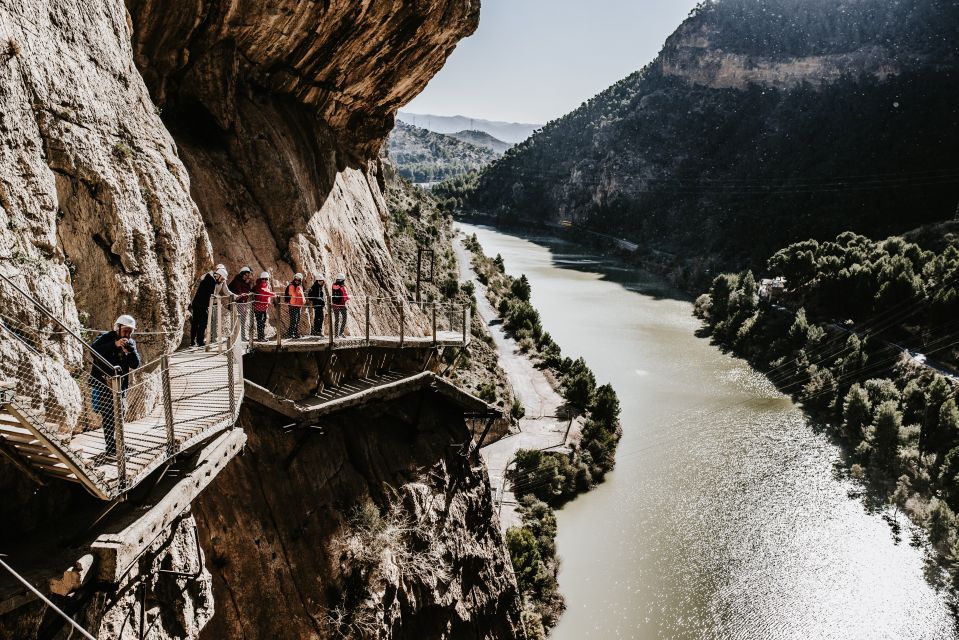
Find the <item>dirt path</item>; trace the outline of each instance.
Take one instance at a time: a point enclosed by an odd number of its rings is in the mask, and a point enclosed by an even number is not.
[[[568,421],[562,416],[563,399],[553,388],[545,373],[533,365],[529,358],[520,352],[515,341],[506,336],[497,314],[486,297],[486,287],[478,281],[471,265],[471,253],[464,247],[461,234],[454,242],[461,279],[475,282],[478,320],[485,323],[492,336],[503,368],[509,378],[515,394],[526,410],[526,415],[519,422],[520,432],[483,447],[481,452],[487,464],[491,485],[498,501],[502,503],[500,517],[502,530],[520,523],[515,508],[515,498],[506,486],[505,473],[518,449],[565,450]],[[572,437],[579,426],[577,420],[570,431]]]

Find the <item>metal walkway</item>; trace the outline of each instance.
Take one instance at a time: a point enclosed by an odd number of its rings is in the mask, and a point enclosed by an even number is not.
[[[73,331],[13,282],[0,275],[6,293],[17,292],[21,297],[23,317],[0,313],[0,348],[5,356],[0,364],[0,451],[39,484],[52,478],[78,483],[99,499],[110,500],[130,490],[168,460],[235,424],[243,397],[242,344],[236,339],[239,329],[234,310],[220,327],[223,337],[216,336],[208,351],[193,348],[165,355],[129,373],[126,386],[120,376],[109,378],[107,386],[96,382],[89,375],[93,360],[101,357]],[[118,455],[107,456],[105,434],[113,432]],[[93,406],[94,385],[101,397],[99,413]]]
[[[286,417],[303,422],[313,421],[327,415],[377,402],[386,402],[419,391],[429,389],[456,402],[475,414],[502,416],[501,410],[472,395],[445,379],[431,372],[409,373],[387,372],[377,376],[348,381],[334,387],[321,391],[319,395],[296,402],[280,396],[248,380],[245,381],[247,398]]]
[[[102,384],[89,376],[95,361],[108,370],[114,370],[89,344],[17,284],[0,274],[0,294],[16,302],[0,312],[0,448],[0,452],[41,485],[51,478],[78,483],[93,495],[104,500],[114,499],[136,486],[167,461],[235,424],[244,395],[243,354],[248,351],[288,352],[384,347],[396,349],[467,345],[470,339],[470,307],[445,303],[416,304],[402,299],[370,298],[356,306],[364,311],[363,320],[349,319],[352,336],[337,339],[301,336],[304,320],[313,327],[309,311],[291,316],[288,304],[273,304],[264,325],[274,333],[269,341],[254,340],[256,316],[250,303],[211,304],[207,348],[193,348],[164,355],[123,377],[118,373]],[[427,374],[400,378],[389,375],[345,383],[303,407],[280,406],[294,415],[312,417],[405,392],[426,385],[451,395],[460,402],[486,412],[485,403]],[[117,455],[107,453],[108,433],[114,437]],[[328,320],[327,335],[333,323],[332,315],[318,320]],[[269,398],[247,385],[258,398]]]
[[[250,351],[276,352],[307,352],[330,351],[365,347],[416,348],[466,346],[471,340],[471,308],[467,305],[439,302],[416,303],[401,299],[381,298],[367,298],[351,301],[346,336],[337,338],[333,336],[334,319],[329,305],[321,318],[315,317],[313,308],[307,306],[295,308],[284,302],[272,303],[263,314],[263,331],[261,339],[249,303],[240,303],[240,316],[247,319],[243,333],[247,338]],[[321,327],[324,336],[311,335],[315,325]]]

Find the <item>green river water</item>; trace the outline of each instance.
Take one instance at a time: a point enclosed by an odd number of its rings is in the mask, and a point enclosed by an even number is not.
[[[462,231],[476,233],[488,255],[502,254],[509,274],[527,274],[543,324],[569,357],[584,356],[600,382],[611,382],[621,397],[623,432],[615,471],[605,483],[559,510],[560,587],[569,607],[551,637],[558,640],[622,638],[849,639],[945,639],[958,637],[948,594],[937,586],[919,535],[900,515],[898,536],[890,525],[893,513],[870,504],[861,487],[844,473],[840,449],[759,373],[698,337],[691,303],[654,276],[613,263],[551,238],[524,239],[488,228],[461,224]]]

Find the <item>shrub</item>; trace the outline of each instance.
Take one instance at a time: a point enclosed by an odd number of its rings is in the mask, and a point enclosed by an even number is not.
[[[610,384],[605,384],[596,389],[596,390],[589,408],[590,415],[593,420],[608,425],[615,424],[618,420],[621,410],[619,401],[616,393]]]
[[[480,386],[477,392],[477,396],[484,401],[491,404],[495,402],[497,398],[496,386],[491,382],[486,382]]]
[[[581,414],[592,404],[596,384],[595,378],[591,371],[586,370],[571,375],[565,380],[564,396],[568,403]]]
[[[526,275],[524,274],[518,279],[513,280],[510,290],[513,296],[517,299],[524,302],[529,302],[531,297],[531,287]]]
[[[843,404],[843,427],[847,436],[855,442],[862,438],[863,429],[872,419],[872,404],[866,391],[858,384],[854,384],[846,395]]]
[[[511,406],[510,413],[511,417],[515,420],[521,420],[525,415],[525,409],[522,404],[518,399],[514,398]]]

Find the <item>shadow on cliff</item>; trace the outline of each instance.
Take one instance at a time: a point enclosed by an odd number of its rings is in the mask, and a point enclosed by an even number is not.
[[[249,437],[246,454],[228,466],[194,505],[214,579],[217,614],[204,632],[206,638],[241,637],[301,638],[334,636],[333,621],[346,610],[360,606],[376,611],[372,637],[407,638],[507,638],[516,634],[519,601],[500,534],[484,466],[474,458],[462,455],[472,437],[461,409],[439,395],[424,391],[368,408],[350,410],[324,419],[320,428],[284,432],[287,420],[247,402],[239,420]],[[390,511],[403,510],[410,521],[428,532],[426,547],[410,554],[430,552],[439,558],[430,570],[411,573],[402,570],[401,553],[387,547],[374,559],[385,564],[375,571],[358,559],[356,512],[371,503],[384,521],[404,521]]]

